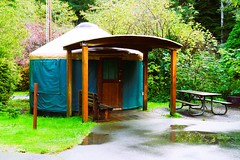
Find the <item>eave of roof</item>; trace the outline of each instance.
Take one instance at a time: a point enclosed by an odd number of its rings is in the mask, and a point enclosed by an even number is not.
[[[81,41],[67,45],[63,47],[66,50],[73,50],[80,49],[82,46],[82,42],[87,43],[89,47],[89,48],[94,47],[115,47],[132,49],[137,50],[142,52],[146,52],[150,51],[155,48],[161,48],[173,50],[177,50],[181,48],[183,46],[182,45],[174,41],[167,39],[154,36],[136,35],[113,35],[115,36],[110,36],[93,39],[92,39]]]

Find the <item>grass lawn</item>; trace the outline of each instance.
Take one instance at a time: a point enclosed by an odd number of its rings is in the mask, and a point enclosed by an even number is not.
[[[14,147],[21,152],[46,153],[50,153],[59,152],[78,144],[82,141],[83,137],[87,135],[90,131],[96,124],[95,122],[82,123],[82,119],[79,117],[73,117],[69,118],[61,117],[38,117],[38,126],[37,130],[33,130],[33,119],[31,113],[30,115],[28,110],[24,114],[20,114],[15,118],[10,117],[7,112],[0,112],[0,134],[1,132],[0,141],[0,146]],[[26,100],[11,100],[8,107],[21,108],[29,108],[29,102]]]
[[[169,108],[169,102],[162,102],[164,103],[156,102],[148,102],[148,111],[150,111],[156,108]],[[169,114],[163,115],[167,118],[182,118],[182,115],[178,113],[176,113],[172,116],[170,115],[170,111],[169,109]],[[178,106],[182,104],[178,103],[176,105]]]
[[[159,103],[161,102],[148,102],[148,110],[151,110],[157,108],[168,108],[169,104],[169,102]]]

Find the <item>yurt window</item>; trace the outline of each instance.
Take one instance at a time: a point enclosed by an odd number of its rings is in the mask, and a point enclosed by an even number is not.
[[[108,60],[104,60],[103,63],[103,79],[106,80],[117,80],[118,78],[118,60],[114,60],[106,59]]]

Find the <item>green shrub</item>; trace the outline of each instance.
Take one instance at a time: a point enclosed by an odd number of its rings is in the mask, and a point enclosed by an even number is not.
[[[229,91],[229,94],[227,95],[235,95],[239,96],[240,94],[240,51],[231,49],[225,50],[227,49],[222,49],[219,51],[221,55],[221,62],[223,67],[226,72],[227,78],[224,79],[226,79],[225,86],[225,91]]]
[[[3,112],[4,108],[4,104],[3,106],[2,102],[0,102],[0,113]]]
[[[20,66],[20,77],[21,75],[19,83],[17,85],[17,91],[25,91],[29,90],[29,64],[27,63],[26,65],[22,66]]]
[[[0,103],[1,101],[4,105],[6,103],[13,94],[16,87],[17,81],[18,83],[19,75],[17,69],[17,68],[14,62],[7,60],[9,59],[4,58],[0,58]]]
[[[240,40],[239,42],[240,35],[239,37],[240,33],[240,19],[235,25],[233,29],[229,35],[226,45],[226,48],[230,49],[228,48],[235,49],[239,49],[240,45]]]
[[[149,101],[156,102],[165,102],[167,101],[169,97],[170,81],[170,55],[169,51],[168,51],[161,49],[156,49],[151,52],[150,53],[148,59],[149,57],[148,68],[148,86],[149,90],[148,91],[148,95]]]
[[[15,108],[12,106],[5,105],[0,102],[0,113],[3,113],[4,115],[4,113],[8,115],[10,119],[11,118],[15,118],[18,117],[19,113],[20,115],[20,110],[16,108]]]
[[[240,53],[238,50],[234,50],[221,48],[216,54],[211,53],[208,51],[203,51],[195,52],[195,54],[191,54],[187,52],[178,51],[177,72],[177,89],[186,89],[221,93],[224,99],[230,95],[240,95]],[[154,53],[149,53],[148,74],[148,84],[149,90],[148,97],[150,101],[155,102],[161,102],[168,101],[169,95],[170,81],[170,58],[169,54],[163,50],[154,50]]]

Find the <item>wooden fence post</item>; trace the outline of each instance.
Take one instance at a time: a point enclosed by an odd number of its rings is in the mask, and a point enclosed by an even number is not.
[[[38,97],[38,83],[34,83],[34,101],[33,116],[33,129],[37,129],[37,111]]]

